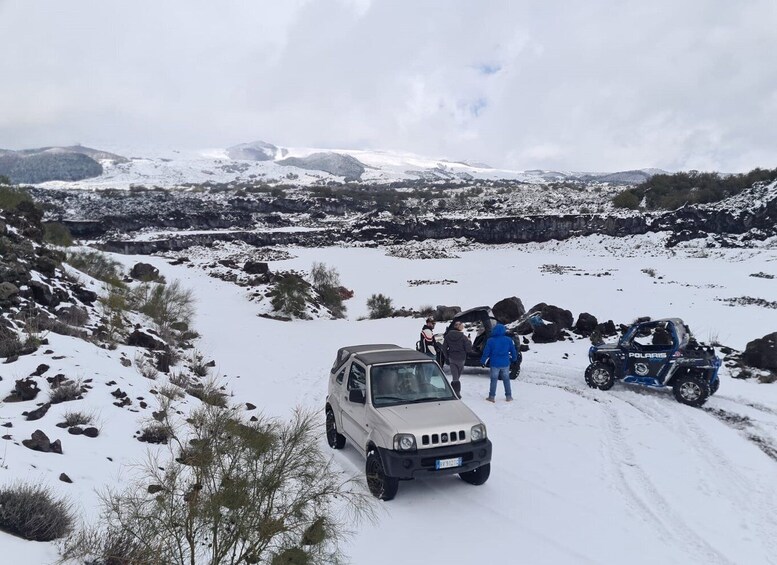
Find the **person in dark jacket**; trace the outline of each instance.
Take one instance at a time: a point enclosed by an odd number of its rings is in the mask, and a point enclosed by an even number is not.
[[[445,335],[443,346],[445,352],[445,356],[450,366],[452,378],[451,385],[457,396],[461,397],[461,389],[460,376],[463,371],[467,355],[474,349],[469,339],[463,332],[463,322],[457,321],[452,326]]]
[[[513,401],[510,380],[510,364],[518,361],[519,357],[513,339],[506,335],[506,329],[504,325],[498,323],[493,329],[484,349],[480,362],[484,366],[489,359],[490,373],[491,377],[489,395],[486,400],[494,403],[498,379],[502,380],[504,385],[506,401]]]

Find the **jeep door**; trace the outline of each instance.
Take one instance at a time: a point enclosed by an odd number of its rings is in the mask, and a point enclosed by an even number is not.
[[[360,451],[364,451],[367,437],[366,418],[366,368],[356,361],[352,361],[348,371],[346,385],[343,396],[340,400],[340,404],[342,412],[342,428],[344,433]],[[350,398],[351,391],[361,391],[364,402],[353,402]]]

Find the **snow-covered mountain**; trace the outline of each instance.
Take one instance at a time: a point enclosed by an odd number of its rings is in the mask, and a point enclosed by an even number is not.
[[[52,181],[42,186],[60,188],[128,188],[134,185],[139,186],[168,188],[206,183],[290,183],[300,185],[326,184],[331,181],[346,182],[384,183],[418,181],[443,181],[464,182],[476,179],[500,179],[539,184],[569,180],[623,184],[639,182],[655,173],[656,169],[648,169],[615,173],[582,173],[534,170],[525,171],[493,168],[485,164],[429,158],[401,152],[342,149],[335,150],[316,148],[284,148],[262,141],[233,145],[229,148],[198,151],[165,150],[133,155],[124,161],[118,160],[111,156],[99,161],[104,170],[101,175],[72,182]]]

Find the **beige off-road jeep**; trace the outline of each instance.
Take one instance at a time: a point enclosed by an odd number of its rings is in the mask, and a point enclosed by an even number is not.
[[[337,357],[331,371],[325,410],[328,442],[333,449],[342,449],[348,439],[366,458],[366,474],[368,486],[373,496],[389,501],[396,495],[399,480],[457,473],[466,482],[476,485],[484,484],[489,477],[492,445],[487,437],[485,425],[454,393],[438,364],[424,353],[390,344],[367,344],[344,347],[338,350]]]

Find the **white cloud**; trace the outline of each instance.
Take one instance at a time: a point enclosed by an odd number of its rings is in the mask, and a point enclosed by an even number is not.
[[[401,149],[432,156],[485,161],[499,167],[610,170],[648,166],[734,170],[776,165],[777,131],[767,126],[777,120],[777,70],[770,58],[777,48],[777,4],[770,0],[735,3],[727,0],[542,2],[534,1],[295,0],[248,2],[75,0],[69,2],[10,0],[0,3],[0,78],[0,148],[79,142],[100,146],[216,146],[261,139],[284,145]]]

